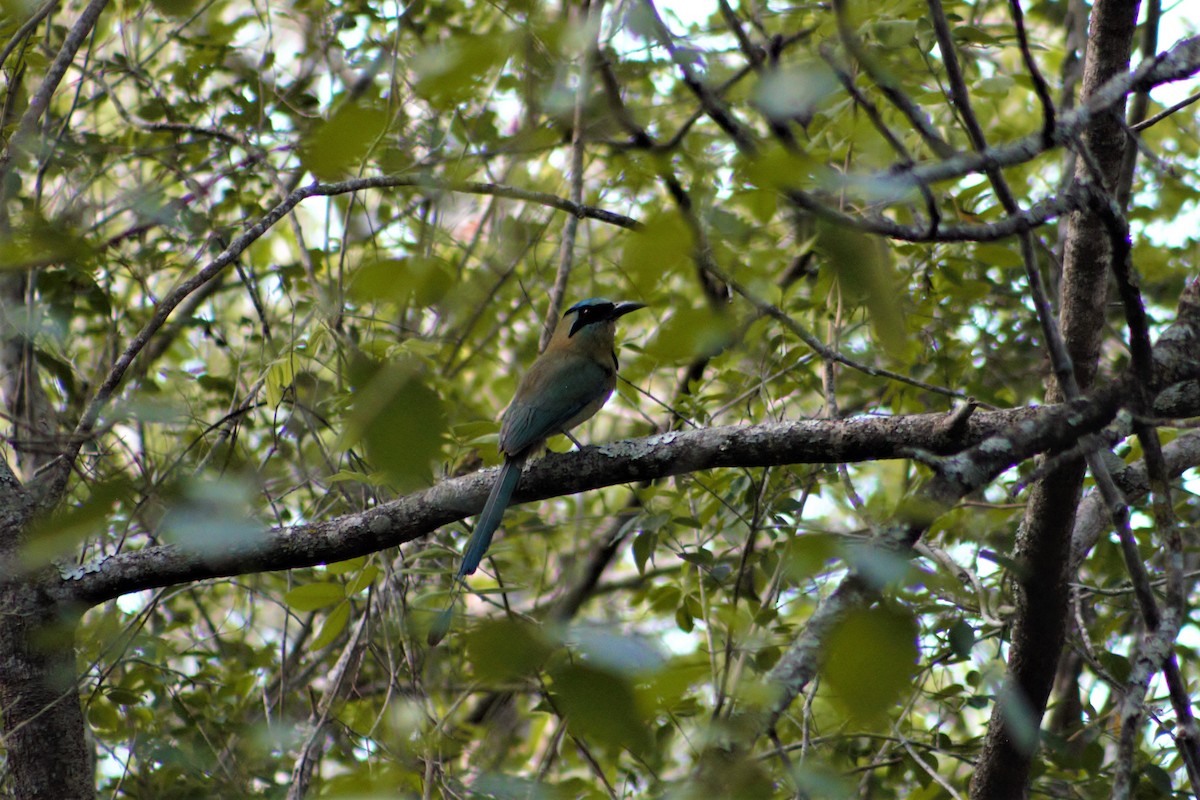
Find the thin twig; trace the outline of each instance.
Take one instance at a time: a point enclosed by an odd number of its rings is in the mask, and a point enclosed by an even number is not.
[[[571,133],[570,200],[578,206],[582,206],[583,202],[585,158],[585,111],[590,88],[591,66],[597,51],[598,26],[592,23],[599,20],[602,7],[602,1],[593,8],[587,3],[572,12],[583,16],[581,29],[592,30],[592,35],[578,60],[578,83],[576,88],[573,121]],[[562,310],[564,299],[573,265],[580,218],[576,215],[569,215],[565,221],[561,243],[559,263],[540,337],[539,352],[548,345]]]
[[[29,103],[6,147],[0,155],[0,185],[6,184],[5,178],[15,152],[24,148],[27,144],[26,140],[33,135],[38,123],[49,106],[51,98],[68,70],[76,54],[93,29],[109,0],[90,0],[68,33],[57,55],[51,64],[41,84],[30,98]]]
[[[315,183],[295,189],[288,196],[232,240],[220,254],[190,278],[180,283],[158,303],[151,318],[129,343],[113,365],[86,407],[62,454],[37,476],[40,501],[44,507],[53,506],[65,490],[70,471],[83,444],[94,430],[104,409],[121,384],[129,367],[182,301],[237,260],[240,254],[301,202],[311,197],[340,195],[368,189],[407,187],[492,195],[533,202],[612,223],[624,228],[637,228],[637,221],[625,216],[584,206],[554,195],[495,184],[433,180],[418,176],[379,176],[354,179],[336,183]]]
[[[656,37],[679,68],[685,83],[697,98],[707,115],[723,130],[729,135],[740,152],[746,155],[753,155],[758,149],[752,136],[737,119],[716,94],[715,95],[696,74],[690,60],[682,56],[675,44],[673,36],[661,18],[652,0],[642,0],[651,17]]]
[[[944,160],[954,155],[954,149],[934,128],[930,120],[921,108],[904,93],[889,70],[882,68],[872,54],[863,46],[856,33],[850,26],[846,0],[834,0],[833,4],[840,38],[844,46],[893,105],[905,115],[931,151]]]
[[[42,21],[58,6],[60,0],[47,0],[29,19],[25,21],[13,35],[0,53],[0,68],[15,49],[32,31]]]
[[[1200,93],[1196,93],[1175,104],[1170,107],[1147,119],[1131,126],[1132,131],[1139,132],[1155,125],[1170,116],[1200,100]]]
[[[1009,0],[1020,51],[1026,68],[1043,109],[1042,139],[1048,147],[1054,140],[1056,121],[1056,109],[1046,81],[1039,69],[1031,51],[1024,22],[1024,16],[1019,0]]]

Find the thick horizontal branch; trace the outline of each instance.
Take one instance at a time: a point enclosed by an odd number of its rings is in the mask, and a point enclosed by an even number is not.
[[[1070,449],[1084,436],[1105,427],[1131,393],[1128,377],[1102,386],[1091,395],[1062,405],[989,412],[855,418],[846,420],[809,420],[675,432],[547,456],[528,468],[513,499],[524,502],[720,467],[758,467],[807,463],[841,463],[917,456],[936,465],[937,473],[923,489],[928,502],[944,510],[1006,469],[1044,451]],[[313,524],[265,531],[260,538],[213,553],[171,544],[124,553],[72,569],[41,587],[63,603],[95,604],[129,592],[209,578],[302,567],[348,559],[407,542],[480,511],[496,474],[493,469],[453,479],[370,510]],[[1181,297],[1176,321],[1164,332],[1154,348],[1155,374],[1152,389],[1157,393],[1170,386],[1200,377],[1195,345],[1200,327],[1200,280],[1189,285]],[[934,516],[932,505],[925,519],[904,521],[910,545]],[[794,673],[779,683],[793,688],[806,678]]]
[[[667,433],[642,439],[588,447],[570,453],[549,455],[529,466],[515,495],[515,502],[528,502],[610,486],[723,467],[757,467],[789,464],[854,462],[907,457],[918,451],[934,456],[947,456],[1009,430],[1028,430],[1044,417],[1054,417],[1056,407],[976,413],[972,416],[932,414],[895,417],[863,417],[844,420],[809,420]],[[50,581],[45,590],[61,601],[93,605],[129,592],[216,577],[310,566],[348,559],[411,541],[480,511],[497,471],[490,469],[444,482],[373,509],[317,523],[264,531],[261,537],[215,554],[176,545],[157,546],[109,557],[72,569]],[[1046,447],[1060,443],[1052,436]]]

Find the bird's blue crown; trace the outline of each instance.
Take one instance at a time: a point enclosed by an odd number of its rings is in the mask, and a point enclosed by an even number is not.
[[[613,305],[612,302],[604,298],[589,298],[578,302],[569,308],[565,313],[570,313],[582,310],[582,309],[604,305]]]

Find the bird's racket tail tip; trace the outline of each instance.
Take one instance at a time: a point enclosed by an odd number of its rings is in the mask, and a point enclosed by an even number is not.
[[[431,647],[435,647],[444,639],[448,632],[452,621],[453,613],[453,609],[448,607],[439,614],[435,619],[427,635],[427,644]]]

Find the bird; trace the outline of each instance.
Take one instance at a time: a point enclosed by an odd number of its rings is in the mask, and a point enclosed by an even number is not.
[[[602,298],[589,298],[576,303],[565,312],[544,352],[538,357],[520,379],[513,399],[502,415],[499,442],[504,461],[474,528],[455,577],[455,589],[446,608],[436,620],[429,633],[429,645],[436,645],[448,630],[454,602],[465,578],[475,572],[489,546],[520,479],[524,464],[552,435],[565,434],[580,446],[569,431],[590,418],[605,404],[615,388],[618,363],[615,348],[616,320],[646,306],[637,302],[615,302]]]

